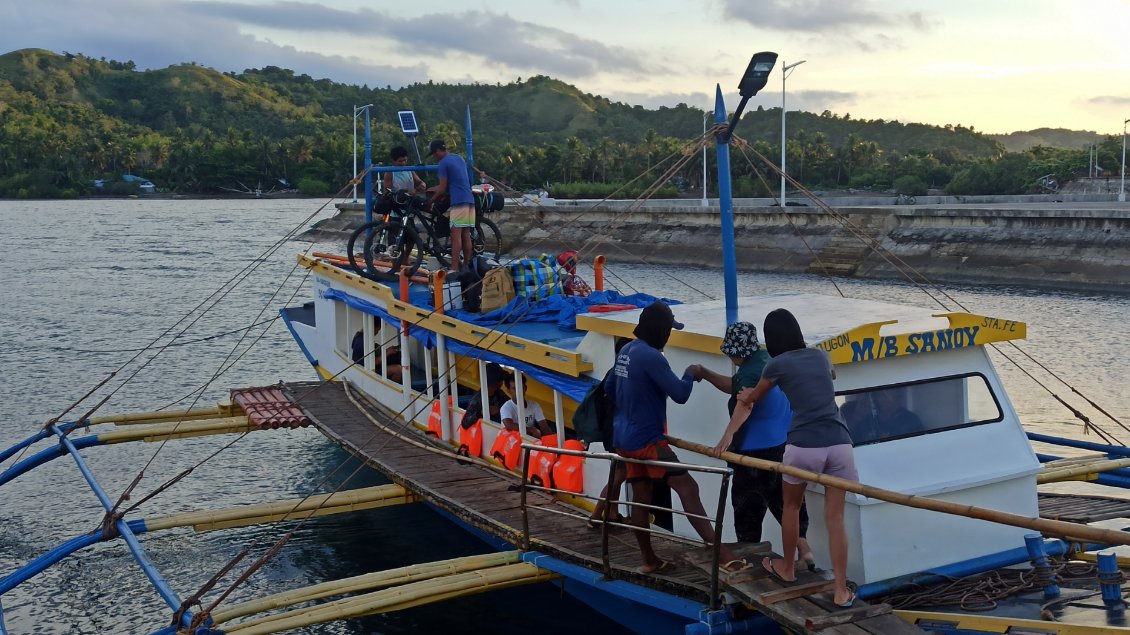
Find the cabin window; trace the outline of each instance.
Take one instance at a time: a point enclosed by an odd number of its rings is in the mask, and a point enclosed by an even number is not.
[[[837,400],[855,446],[864,445],[997,421],[1002,419],[1001,408],[985,377],[979,374],[970,374],[909,383],[890,385],[837,394]]]

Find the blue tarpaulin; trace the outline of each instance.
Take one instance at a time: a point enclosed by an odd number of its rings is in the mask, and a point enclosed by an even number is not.
[[[611,291],[595,291],[587,298],[573,296],[553,295],[538,301],[531,301],[523,296],[517,296],[506,306],[485,314],[479,314],[456,310],[448,312],[451,316],[463,321],[482,326],[492,326],[506,323],[521,322],[556,322],[559,328],[568,331],[576,331],[576,314],[586,312],[590,306],[605,304],[628,304],[643,308],[660,299],[650,295],[641,293],[626,295]],[[661,300],[668,304],[679,304],[678,301],[664,298]]]
[[[531,315],[539,317],[541,321],[562,323],[562,315],[567,313],[569,321],[575,326],[575,316],[578,311],[594,304],[619,303],[646,306],[656,299],[644,294],[623,296],[615,292],[597,292],[592,295],[597,301],[583,302],[592,299],[570,298],[554,296],[538,302],[528,302],[523,298],[517,299],[508,306],[486,315],[481,315],[459,311],[450,312],[451,317],[484,326],[501,326],[496,317],[494,321],[486,319],[493,315],[504,316],[521,316],[525,310],[525,321],[532,320]],[[513,367],[544,384],[579,402],[583,399],[596,380],[589,377],[572,377],[517,360],[449,337],[446,344],[449,351],[469,358],[490,361]],[[400,321],[382,308],[365,300],[331,287],[323,293],[325,298],[342,302],[355,309],[377,317],[399,328]],[[409,334],[429,348],[435,347],[435,334],[429,330],[409,324]],[[568,329],[576,334],[575,329]]]

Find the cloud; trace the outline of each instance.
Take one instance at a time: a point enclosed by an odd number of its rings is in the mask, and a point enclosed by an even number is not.
[[[394,13],[365,9],[348,11],[303,2],[277,2],[264,5],[233,2],[190,2],[184,4],[200,18],[214,18],[295,33],[339,33],[378,39],[391,43],[398,49],[436,60],[438,67],[445,57],[457,54],[473,56],[492,66],[525,73],[536,73],[569,78],[590,77],[607,68],[634,73],[651,72],[640,54],[549,26],[539,24],[488,11],[432,14],[403,19]]]
[[[1098,96],[1087,99],[1087,103],[1102,106],[1130,106],[1130,96],[1103,95],[1105,96]]]
[[[723,0],[724,15],[728,17],[743,20],[759,28],[805,32],[819,32],[824,33],[847,27],[873,27],[906,26],[917,29],[929,29],[932,24],[928,17],[920,12],[902,13],[876,8],[871,0],[761,0],[755,3],[748,0]]]

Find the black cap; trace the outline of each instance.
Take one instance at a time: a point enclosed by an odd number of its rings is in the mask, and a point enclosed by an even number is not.
[[[429,147],[429,151],[427,156],[431,157],[439,150],[447,150],[444,140],[440,139],[435,139],[431,141]]]

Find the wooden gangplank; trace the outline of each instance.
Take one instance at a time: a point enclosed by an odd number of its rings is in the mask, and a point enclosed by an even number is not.
[[[1039,512],[1041,517],[1085,524],[1117,518],[1130,518],[1130,500],[1110,497],[1068,494],[1059,494],[1040,492],[1038,496]]]
[[[340,382],[302,382],[281,385],[284,393],[295,401],[325,435],[404,488],[469,525],[518,546],[523,540],[519,476],[462,461],[447,447],[437,444],[434,450],[420,447],[390,432],[399,431],[419,444],[425,438],[353,390],[353,398],[362,402],[361,410],[351,401]],[[751,569],[747,581],[733,580],[725,587],[757,610],[762,611],[790,630],[857,635],[868,633],[919,633],[923,632],[887,611],[875,616],[856,610],[846,614],[818,593],[766,603],[762,601],[765,593],[788,591],[788,587]],[[630,530],[617,529],[609,535],[612,577],[705,603],[709,601],[710,576],[709,569],[710,552],[706,548],[659,536],[653,538],[654,549],[661,558],[677,563],[674,570],[664,575],[646,575],[637,571],[640,561],[638,548]],[[544,509],[528,512],[532,549],[598,571],[603,571],[601,532],[589,529],[584,521],[588,515],[537,491],[528,491],[526,504]],[[546,512],[544,508],[576,513],[575,517]],[[372,423],[375,418],[387,431]]]

